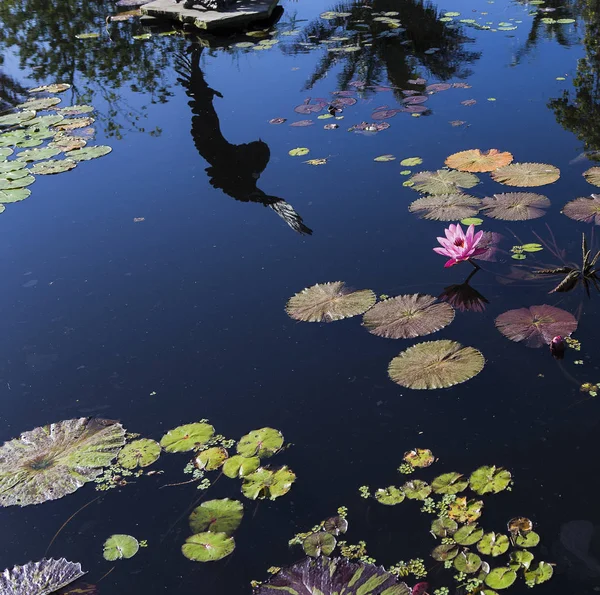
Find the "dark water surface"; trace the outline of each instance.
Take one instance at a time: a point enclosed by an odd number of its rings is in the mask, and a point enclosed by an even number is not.
[[[102,542],[113,533],[129,533],[150,544],[131,560],[119,562],[99,586],[100,593],[250,594],[250,579],[265,579],[267,567],[293,562],[302,552],[287,549],[288,539],[346,504],[350,509],[350,541],[367,540],[370,554],[386,565],[417,556],[430,560],[429,519],[411,502],[391,509],[358,497],[359,485],[384,486],[397,482],[402,453],[414,446],[431,448],[440,460],[430,472],[469,471],[482,464],[504,465],[514,474],[515,488],[492,499],[484,521],[498,532],[513,515],[532,517],[546,546],[541,558],[558,562],[556,579],[538,588],[540,593],[592,593],[596,584],[565,573],[554,547],[562,523],[582,518],[599,525],[597,457],[599,443],[597,403],[578,390],[582,382],[598,382],[598,295],[588,300],[582,292],[548,295],[551,283],[498,283],[514,263],[508,251],[513,244],[549,237],[548,225],[571,259],[578,259],[581,233],[592,229],[559,213],[565,202],[594,191],[580,174],[593,164],[580,153],[600,147],[600,92],[596,35],[600,21],[597,2],[546,2],[556,12],[531,14],[535,6],[511,1],[456,0],[423,5],[411,0],[332,4],[320,1],[284,2],[275,46],[262,52],[233,46],[241,39],[195,45],[179,35],[132,40],[145,31],[139,23],[104,26],[104,18],[116,11],[110,2],[3,0],[0,12],[2,99],[24,97],[19,91],[48,81],[73,83],[62,103],[89,101],[98,108],[97,144],[111,144],[113,153],[60,176],[38,176],[28,200],[9,206],[1,217],[0,260],[2,329],[0,335],[0,440],[8,440],[35,426],[89,414],[120,420],[127,429],[157,439],[171,427],[208,417],[219,432],[236,439],[254,427],[278,427],[293,446],[277,458],[299,477],[289,494],[274,502],[246,503],[246,516],[236,535],[237,551],[221,562],[201,565],[184,559],[179,549],[188,532],[184,513],[200,494],[194,485],[157,489],[184,480],[185,455],[163,457],[156,465],[166,472],[105,493],[69,522],[47,554],[81,562],[93,584],[114,565],[102,559]],[[296,323],[284,313],[285,300],[306,286],[336,280],[387,295],[420,292],[436,295],[471,273],[468,263],[447,270],[432,249],[446,224],[416,219],[406,208],[419,195],[402,184],[400,159],[418,156],[425,162],[412,171],[437,169],[456,150],[494,148],[513,152],[516,161],[551,163],[561,169],[560,181],[533,191],[547,195],[553,204],[542,220],[510,223],[485,218],[483,228],[507,236],[499,262],[485,264],[471,284],[490,301],[484,313],[458,312],[454,323],[434,335],[479,348],[488,360],[484,371],[467,383],[442,391],[413,391],[396,386],[386,375],[389,360],[415,341],[382,340],[362,330],[359,317],[329,325]],[[90,484],[66,498],[34,507],[1,510],[0,569],[42,558],[53,535],[71,514],[98,495]],[[494,329],[494,317],[509,309],[548,302],[577,314],[582,348],[557,363],[547,351],[509,342]],[[466,82],[471,88],[455,88],[430,96],[425,115],[396,114],[389,129],[370,135],[347,132],[349,126],[368,120],[375,106],[397,107],[401,94],[372,87],[407,88],[407,80],[422,76],[429,82]],[[342,26],[350,19],[320,20],[323,10],[346,10],[366,20],[374,33],[389,30],[372,23],[369,11],[398,11],[405,33],[377,39],[356,53],[327,53],[331,36],[357,36]],[[306,98],[329,98],[355,80],[372,86],[355,94],[358,104],[345,108],[337,130],[322,129],[330,121],[293,113]],[[239,483],[224,478],[208,491],[207,498],[238,497]],[[482,184],[471,190],[480,197],[510,190],[481,173]],[[514,22],[515,30],[478,30],[458,21],[471,18],[483,23]],[[574,24],[544,25],[547,16],[578,19]],[[99,40],[76,40],[76,33],[99,31]],[[289,157],[294,147],[311,148],[308,157]],[[304,159],[330,157],[325,166],[309,166]],[[461,12],[450,24],[439,20],[446,11]],[[289,127],[291,121],[312,118],[311,127]],[[380,164],[372,159],[390,152],[398,159]],[[289,119],[282,126],[267,123],[276,116]]]

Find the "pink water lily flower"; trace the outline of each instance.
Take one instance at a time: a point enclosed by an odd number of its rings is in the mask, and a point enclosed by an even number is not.
[[[437,240],[443,246],[432,249],[437,253],[451,258],[444,264],[446,268],[486,252],[487,248],[476,248],[483,236],[483,231],[475,232],[474,225],[470,225],[465,235],[460,225],[450,224],[449,228],[445,230],[445,238],[438,237]]]

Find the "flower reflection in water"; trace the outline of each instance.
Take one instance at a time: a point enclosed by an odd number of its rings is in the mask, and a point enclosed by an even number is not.
[[[447,286],[437,299],[447,302],[455,308],[461,311],[466,311],[483,312],[486,306],[489,302],[486,298],[469,284],[472,277],[480,270],[475,268],[463,283]]]

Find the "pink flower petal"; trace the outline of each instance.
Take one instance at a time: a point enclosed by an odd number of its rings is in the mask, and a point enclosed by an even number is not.
[[[454,259],[451,259],[447,261],[444,266],[446,268],[448,268],[455,265],[458,261]]]

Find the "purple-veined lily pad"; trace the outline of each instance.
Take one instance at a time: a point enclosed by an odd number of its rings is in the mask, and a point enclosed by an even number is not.
[[[451,323],[454,318],[454,309],[447,303],[436,303],[436,298],[429,295],[417,294],[399,296],[382,301],[371,308],[363,317],[363,324],[371,334],[383,337],[396,339],[401,338],[412,338],[426,335],[438,331]]]
[[[430,85],[429,85],[424,89],[428,92],[439,92],[444,91],[450,89],[452,85],[447,83],[435,83]]]
[[[550,202],[548,198],[542,195],[529,192],[515,192],[511,193],[496,194],[492,197],[487,197],[483,199],[483,205],[482,209],[485,214],[491,218],[509,221],[522,221],[534,219],[544,216],[548,207],[550,206]]]
[[[37,562],[30,562],[22,566],[16,566],[11,569],[6,569],[0,576],[0,592],[4,595],[46,595],[52,593],[70,584],[85,574],[79,563],[74,563],[62,558],[57,560],[45,558]]]
[[[402,110],[398,109],[383,109],[385,110],[374,111],[370,117],[374,120],[383,120],[388,119],[393,117]]]
[[[296,121],[291,123],[290,126],[295,127],[305,127],[313,125],[315,123],[311,120],[299,120],[301,121]]]
[[[254,595],[278,595],[282,593],[294,593],[294,595],[314,595],[318,593],[324,595],[339,593],[346,595],[400,595],[411,595],[411,589],[397,578],[382,567],[362,562],[353,562],[345,558],[325,558],[321,557],[316,559],[307,558],[289,567],[282,569],[274,577],[255,588]]]
[[[596,225],[600,225],[600,195],[593,194],[589,197],[581,197],[567,203],[563,209],[562,213],[574,220],[589,223],[595,223]]]
[[[426,112],[428,108],[426,106],[422,105],[414,104],[409,104],[411,105],[407,105],[401,110],[408,113],[422,113]]]
[[[406,105],[413,105],[425,103],[425,102],[429,100],[427,96],[420,95],[417,95],[413,96],[406,97],[401,101]]]
[[[318,100],[314,103],[310,103],[310,97],[302,104],[294,108],[294,112],[304,115],[308,115],[320,112],[328,104],[324,101],[320,101]]]
[[[529,347],[536,348],[549,344],[556,335],[568,336],[575,331],[578,325],[577,321],[573,315],[566,311],[549,305],[539,305],[507,311],[496,318],[495,325],[502,334],[509,339],[516,342],[523,342]]]

